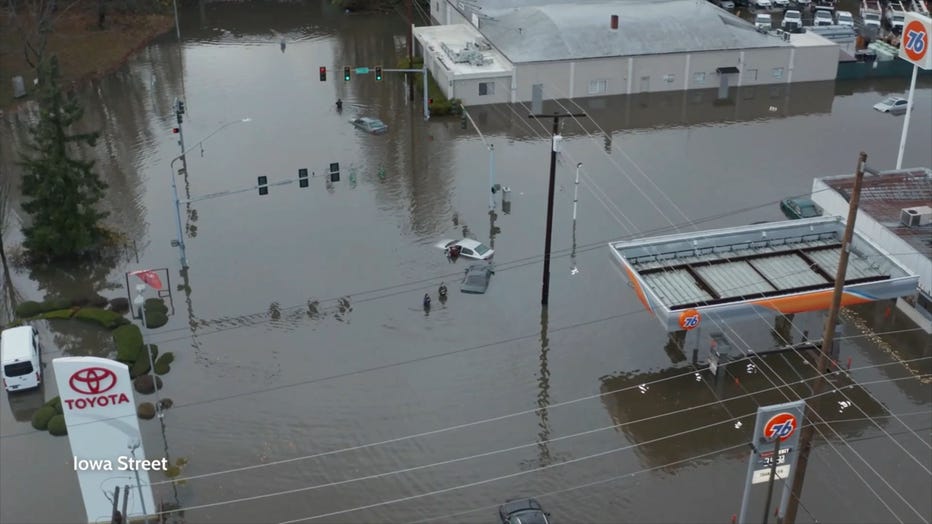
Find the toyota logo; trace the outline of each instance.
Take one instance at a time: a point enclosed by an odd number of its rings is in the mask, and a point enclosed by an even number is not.
[[[117,378],[114,372],[104,368],[96,367],[91,367],[77,371],[70,377],[69,382],[70,387],[76,392],[91,395],[95,395],[105,393],[116,386]]]

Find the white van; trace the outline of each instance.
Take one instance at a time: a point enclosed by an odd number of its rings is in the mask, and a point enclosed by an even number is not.
[[[4,330],[0,336],[0,371],[4,388],[9,392],[38,388],[41,382],[41,370],[40,349],[37,330],[30,326],[21,326]]]

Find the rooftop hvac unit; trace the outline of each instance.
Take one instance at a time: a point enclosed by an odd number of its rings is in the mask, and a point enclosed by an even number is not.
[[[918,227],[932,224],[932,207],[926,206],[918,206],[920,207],[904,208],[902,209],[900,219],[902,224],[908,227]]]

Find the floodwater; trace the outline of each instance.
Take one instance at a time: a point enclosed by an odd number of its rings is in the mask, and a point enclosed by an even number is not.
[[[341,77],[342,65],[392,67],[404,50],[404,24],[399,15],[347,16],[326,5],[213,4],[183,14],[183,44],[170,35],[134,56],[123,69],[81,91],[88,125],[104,133],[95,157],[110,186],[111,221],[128,236],[126,255],[107,264],[42,272],[13,266],[8,279],[23,300],[62,295],[126,296],[124,272],[142,268],[168,268],[173,316],[165,327],[147,332],[149,339],[177,356],[161,393],[175,402],[163,421],[142,421],[147,456],[187,459],[183,484],[173,487],[155,473],[158,498],[186,509],[177,519],[192,522],[281,522],[312,518],[326,522],[490,522],[504,498],[539,495],[556,522],[725,522],[739,510],[755,407],[805,397],[810,370],[794,352],[736,364],[722,384],[692,370],[691,347],[705,360],[710,332],[725,331],[739,350],[759,350],[820,333],[820,315],[798,315],[791,327],[766,319],[715,326],[672,341],[643,309],[610,259],[605,242],[618,238],[782,219],[776,202],[789,195],[809,193],[813,177],[851,172],[862,149],[873,166],[889,169],[895,162],[902,120],[870,109],[882,96],[904,91],[907,79],[749,89],[717,102],[713,91],[578,101],[589,120],[566,123],[556,188],[549,310],[539,307],[551,123],[529,120],[527,107],[495,106],[472,111],[480,132],[494,147],[495,182],[510,187],[510,208],[489,213],[489,150],[473,128],[462,129],[458,118],[423,120],[420,103],[407,101],[402,75]],[[820,411],[823,433],[810,461],[799,522],[920,522],[932,515],[930,441],[929,338],[884,304],[850,310],[845,317],[842,362],[850,358],[851,378],[839,378]],[[49,365],[46,386],[38,394],[3,397],[0,407],[0,519],[4,522],[79,522],[83,511],[67,442],[32,430],[28,417],[55,389]],[[466,261],[448,262],[434,243],[467,235],[494,246],[497,271],[486,295],[463,295],[456,286]],[[91,327],[61,322],[40,325],[47,361],[58,355],[107,354],[111,341]],[[932,166],[932,87],[925,79],[919,86],[904,166]],[[175,176],[182,198],[221,195],[181,206],[190,270],[181,274],[169,177]],[[12,153],[22,147],[27,112],[5,115],[2,172],[11,174]],[[171,105],[176,95],[185,98],[186,175],[172,175],[170,161],[179,154]],[[367,136],[346,123],[356,114],[376,116],[391,126],[387,135]],[[576,162],[583,162],[575,234],[571,217]],[[763,487],[752,492],[751,519],[763,512]],[[308,189],[291,184],[301,167],[313,172]],[[341,181],[327,185],[325,173],[333,161],[341,165]],[[265,197],[251,189],[260,175],[274,185]],[[435,294],[441,280],[451,287],[445,304]],[[420,307],[425,291],[435,298],[429,312]],[[325,84],[316,75],[321,64],[331,70]]]

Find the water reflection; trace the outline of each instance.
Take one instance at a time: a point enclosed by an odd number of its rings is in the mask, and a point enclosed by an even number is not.
[[[762,86],[733,89],[725,100],[717,99],[715,90],[697,90],[663,93],[645,93],[628,96],[595,97],[572,100],[544,101],[543,113],[571,110],[584,112],[606,132],[603,136],[603,149],[610,154],[613,140],[611,133],[639,129],[651,129],[770,119],[831,112],[835,91],[835,82],[820,82],[788,86]],[[502,105],[472,107],[470,111],[478,120],[488,122],[481,129],[484,134],[506,136],[517,140],[536,139],[536,135],[518,115]],[[562,133],[567,136],[583,133],[577,126],[566,126]],[[523,114],[524,110],[519,108],[517,113]]]
[[[748,372],[744,362],[729,365],[724,378],[713,389],[709,383],[715,381],[706,370],[699,373],[700,380],[686,368],[669,368],[656,371],[621,373],[600,378],[603,404],[615,424],[625,424],[618,429],[631,442],[642,443],[684,431],[683,420],[688,421],[686,429],[729,419],[733,416],[742,418],[740,428],[731,422],[657,442],[638,446],[637,450],[645,467],[659,466],[681,460],[684,456],[697,455],[721,449],[730,443],[749,442],[755,413],[758,406],[780,403],[798,399],[809,394],[808,386],[801,384],[784,385],[782,377],[792,377],[787,382],[798,382],[799,369],[780,356],[773,355],[765,358],[760,371]],[[827,422],[847,421],[833,426],[845,438],[857,437],[874,426],[870,420],[846,421],[883,415],[886,410],[863,389],[844,377],[836,377],[833,381],[834,387],[843,388],[844,394],[834,393],[824,395],[818,415]],[[657,404],[671,406],[671,410],[689,409],[684,412],[667,416],[657,416]],[[690,465],[683,463],[667,468],[673,471]],[[808,379],[814,376],[807,367],[802,371]],[[857,406],[845,404],[841,410],[837,408],[850,399]],[[783,387],[774,390],[774,383]]]

